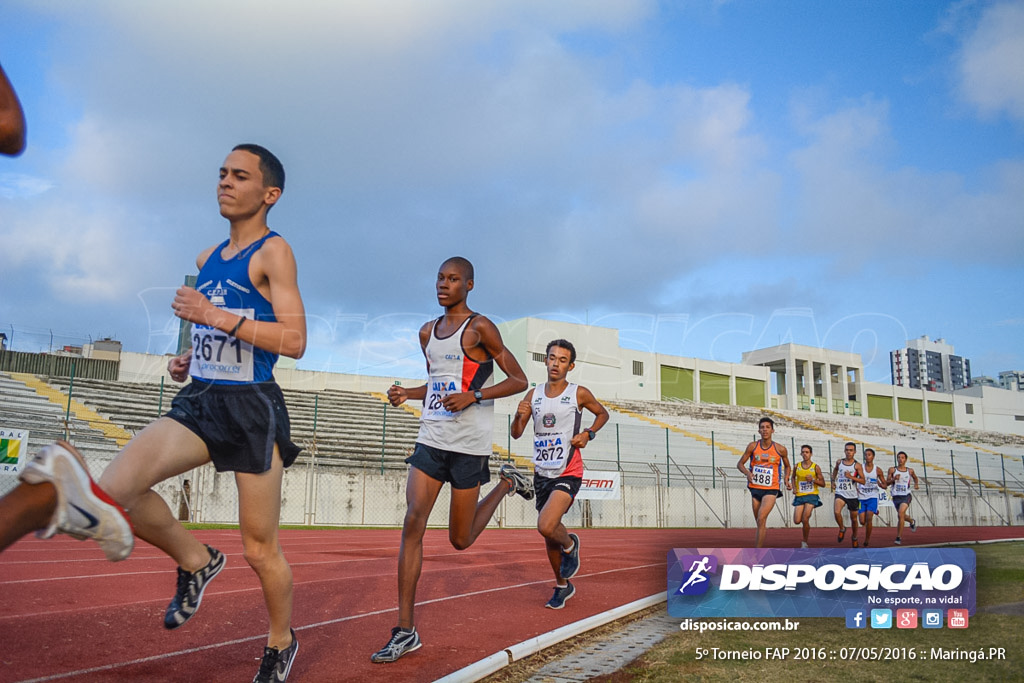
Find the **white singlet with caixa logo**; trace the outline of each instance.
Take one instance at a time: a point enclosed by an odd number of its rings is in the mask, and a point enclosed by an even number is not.
[[[493,401],[486,400],[472,404],[462,411],[453,413],[444,408],[443,399],[451,394],[479,390],[493,384],[493,360],[478,362],[466,357],[461,338],[474,315],[469,318],[450,336],[443,338],[436,337],[438,319],[433,323],[425,350],[428,376],[419,432],[417,442],[442,450],[469,455],[490,456],[493,451],[493,434],[494,430]]]
[[[533,457],[536,475],[553,479],[560,476],[582,476],[583,468],[579,450],[571,445],[572,438],[579,433],[582,415],[577,402],[577,384],[570,383],[558,396],[550,397],[546,395],[546,384],[535,387],[531,406],[534,426],[534,450]]]
[[[858,483],[848,477],[856,474],[856,462],[848,465],[840,460],[838,467],[835,495],[847,499],[858,499],[857,484]]]

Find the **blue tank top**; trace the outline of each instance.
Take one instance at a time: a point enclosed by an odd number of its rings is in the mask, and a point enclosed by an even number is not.
[[[279,355],[256,347],[212,327],[194,324],[192,334],[193,353],[190,369],[191,376],[202,381],[224,384],[239,384],[273,381],[273,368]],[[254,320],[276,322],[271,303],[258,291],[249,278],[250,257],[270,238],[278,235],[272,231],[229,259],[222,258],[221,252],[230,242],[226,240],[215,248],[199,272],[196,289],[207,297],[215,306]]]

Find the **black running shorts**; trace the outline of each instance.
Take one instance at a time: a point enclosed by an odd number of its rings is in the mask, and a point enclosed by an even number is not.
[[[302,450],[290,440],[290,423],[282,392],[275,382],[230,385],[205,382],[194,379],[180,390],[166,416],[180,423],[201,438],[206,445],[217,472],[229,471],[251,473],[267,472],[271,466],[274,444],[277,444],[285,467],[290,466]]]
[[[552,493],[559,490],[568,493],[571,499],[570,507],[581,487],[582,481],[582,477],[564,476],[551,478],[534,475],[535,502],[537,511],[541,511]]]
[[[435,480],[450,483],[453,489],[470,489],[490,481],[489,460],[488,456],[462,454],[436,448],[417,442],[413,454],[405,459],[406,463],[420,470]]]
[[[859,498],[847,498],[840,496],[836,493],[835,499],[843,502],[847,508],[851,512],[857,512],[860,508],[860,502]]]
[[[761,489],[749,487],[748,488],[753,498],[761,501],[766,496],[770,496],[777,497],[781,496],[781,489]]]

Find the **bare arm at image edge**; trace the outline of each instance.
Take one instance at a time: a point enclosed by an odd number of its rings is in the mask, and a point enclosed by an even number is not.
[[[22,107],[12,86],[1,66],[0,68],[0,153],[11,156],[19,155],[26,147],[26,126]]]

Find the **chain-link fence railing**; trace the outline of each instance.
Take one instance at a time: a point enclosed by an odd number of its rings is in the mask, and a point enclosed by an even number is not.
[[[580,500],[565,521],[572,526],[621,527],[751,527],[750,497],[735,466],[745,445],[757,437],[754,427],[736,423],[715,423],[708,429],[660,427],[614,412],[612,420],[583,453],[588,470],[621,472],[620,496],[614,500]],[[378,397],[363,393],[335,391],[312,392],[286,391],[293,427],[293,439],[306,450],[286,473],[282,493],[282,523],[375,526],[400,526],[405,510],[406,458],[415,443],[418,421],[413,411],[390,407]],[[118,429],[129,437],[169,408],[172,389],[159,385],[51,378],[49,384],[59,391],[49,399],[0,372],[0,428],[29,431],[29,453],[59,438],[66,438],[82,450],[95,476],[118,451]],[[915,443],[860,443],[874,447],[883,472],[895,464],[895,451],[905,450],[922,483],[914,494],[913,514],[929,525],[1024,525],[1024,461],[1020,453],[943,444],[923,436]],[[237,522],[237,496],[233,477],[206,466],[157,487],[178,517],[197,522]],[[796,461],[801,444],[809,443],[826,479],[842,453],[844,440],[804,435],[787,438],[782,429],[776,435]],[[511,439],[508,414],[497,414],[494,427],[494,467],[508,459],[528,464],[532,449],[532,438]],[[493,523],[508,526],[534,526],[537,518],[532,505],[511,497],[501,505]],[[793,523],[788,491],[780,500],[770,524],[782,527]],[[447,524],[448,494],[444,488],[429,523]],[[829,496],[822,496],[826,504],[815,513],[815,525],[834,525]],[[16,477],[0,473],[0,495],[16,485]],[[879,523],[895,524],[895,512],[883,506]]]

